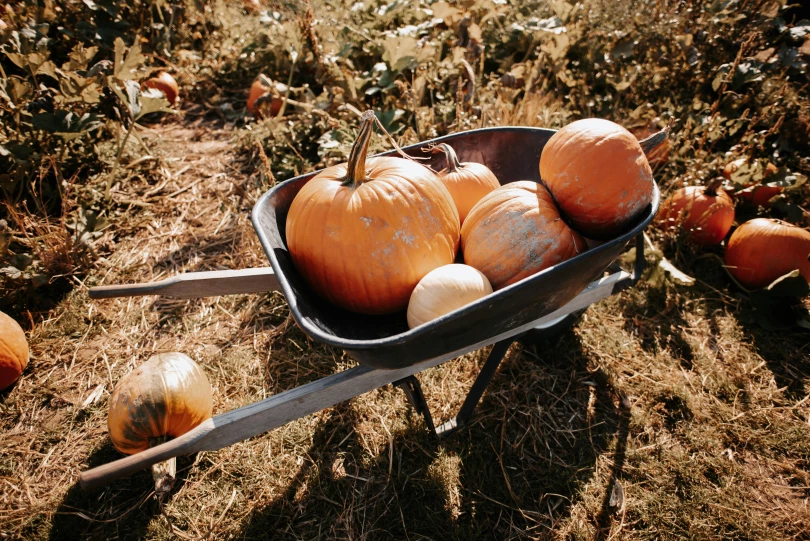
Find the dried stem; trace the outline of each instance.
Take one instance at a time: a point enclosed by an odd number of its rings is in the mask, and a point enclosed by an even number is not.
[[[366,181],[366,161],[369,143],[373,133],[373,129],[377,120],[373,111],[369,110],[364,113],[361,118],[361,123],[360,132],[350,152],[347,167],[347,175],[343,185],[351,186],[353,190]]]
[[[155,491],[158,496],[161,497],[170,492],[174,484],[176,476],[176,459],[173,457],[168,460],[152,465],[152,473],[155,484]],[[149,443],[150,448],[161,444],[167,441],[167,436],[163,436],[156,438],[152,438]]]
[[[444,142],[438,145],[433,147],[429,151],[434,154],[444,152],[446,159],[446,166],[445,171],[448,173],[456,172],[463,166],[459,161],[454,149]]]
[[[669,127],[667,127],[662,130],[653,134],[639,142],[642,149],[646,156],[648,156],[667,140],[669,133]]]

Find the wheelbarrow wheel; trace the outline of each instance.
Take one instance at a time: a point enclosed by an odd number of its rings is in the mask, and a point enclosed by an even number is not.
[[[546,323],[545,325],[535,327],[528,331],[518,337],[518,341],[526,346],[535,345],[541,342],[556,338],[571,329],[580,318],[585,309],[581,309]]]

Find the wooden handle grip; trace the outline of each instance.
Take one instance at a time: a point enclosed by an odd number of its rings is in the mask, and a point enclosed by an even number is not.
[[[149,283],[140,283],[124,285],[113,285],[90,288],[89,295],[92,299],[102,299],[120,297],[128,297],[150,295],[165,295],[180,298],[194,298],[234,294],[258,293],[278,290],[280,286],[276,276],[270,267],[235,270],[192,272],[178,275],[167,279]]]
[[[171,458],[198,451],[196,443],[214,428],[213,420],[208,419],[191,431],[179,437],[141,452],[92,469],[81,473],[79,479],[80,486],[86,490],[97,488],[105,485],[115,480],[126,477],[138,471],[149,468],[153,465]]]

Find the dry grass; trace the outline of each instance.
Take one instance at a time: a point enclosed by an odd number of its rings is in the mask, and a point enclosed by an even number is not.
[[[473,424],[446,442],[436,442],[409,408],[400,390],[386,387],[225,449],[179,460],[179,484],[162,510],[151,494],[151,478],[146,472],[88,494],[74,485],[79,471],[119,458],[106,436],[106,404],[116,380],[155,352],[183,350],[205,367],[215,389],[215,413],[222,413],[352,365],[344,353],[313,343],[294,326],[280,294],[185,300],[147,298],[89,302],[85,290],[76,290],[30,334],[34,357],[24,378],[2,400],[2,529],[9,537],[63,539],[261,538],[420,539],[478,538],[601,539],[789,539],[807,538],[808,455],[807,344],[801,333],[771,336],[750,323],[750,307],[726,287],[718,269],[704,269],[710,281],[692,290],[638,288],[591,307],[572,333],[533,348],[514,347],[476,413]],[[177,124],[164,127],[159,145],[168,181],[156,201],[133,216],[132,232],[87,284],[153,280],[183,271],[264,265],[264,260],[246,217],[260,189],[258,171],[246,175],[228,150],[226,131],[194,129]],[[486,351],[433,368],[420,376],[433,416],[445,420],[458,408]],[[624,506],[615,511],[606,504],[617,479],[624,491]],[[167,196],[193,183],[182,195]]]
[[[267,265],[249,221],[249,211],[270,180],[231,140],[233,125],[204,117],[206,81],[195,81],[200,94],[185,108],[186,117],[153,125],[144,136],[159,161],[152,178],[128,178],[112,196],[129,211],[115,226],[115,247],[80,286],[28,328],[33,360],[16,387],[0,395],[0,535],[12,539],[502,539],[746,539],[769,540],[810,539],[810,360],[807,332],[799,329],[769,332],[756,325],[749,299],[733,287],[713,258],[688,260],[690,271],[700,279],[693,288],[639,286],[591,307],[571,331],[535,346],[513,346],[468,427],[441,443],[429,434],[397,388],[385,387],[226,448],[179,459],[177,487],[162,507],[153,496],[151,476],[145,471],[95,492],[84,492],[75,484],[80,471],[120,458],[107,437],[105,412],[115,382],[154,353],[181,350],[202,365],[213,386],[216,415],[352,366],[354,362],[343,352],[313,342],[296,327],[280,293],[181,300],[151,297],[90,302],[86,286],[156,280],[181,272]],[[458,409],[486,354],[486,349],[429,370],[419,376],[434,418],[444,421]],[[561,125],[568,121],[567,107],[549,95],[533,94],[516,102],[504,99],[492,110],[487,124]]]

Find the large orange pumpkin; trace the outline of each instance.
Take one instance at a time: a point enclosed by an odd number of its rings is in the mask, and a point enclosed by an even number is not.
[[[24,332],[18,323],[5,313],[0,312],[0,390],[6,389],[19,379],[29,360],[29,347]]]
[[[437,174],[448,189],[458,210],[460,222],[463,225],[465,219],[474,205],[486,194],[498,188],[501,184],[489,168],[482,164],[474,162],[468,162],[460,163],[454,149],[445,143],[434,147],[433,152],[444,152],[446,160],[446,167]]]
[[[133,454],[144,450],[165,439],[181,436],[212,416],[213,401],[211,387],[202,369],[192,360],[184,354],[174,352],[155,355],[120,380],[112,393],[108,417],[108,426],[110,437],[116,449],[126,454]]]
[[[434,173],[415,161],[396,157],[366,158],[369,142],[376,120],[373,111],[363,114],[359,136],[351,150],[348,163],[327,168],[307,182],[296,196],[289,210],[286,225],[287,245],[295,267],[315,292],[335,304],[351,311],[368,314],[384,314],[405,310],[412,291],[420,280],[433,269],[453,263],[459,244],[459,217],[450,193]]]
[[[610,121],[602,119],[584,119],[566,125],[551,137],[541,153],[539,168],[542,181],[552,194],[561,211],[573,228],[586,237],[597,240],[606,240],[624,233],[637,222],[645,208],[651,203],[654,189],[652,171],[639,141],[626,129]]]
[[[688,232],[689,239],[698,244],[707,245],[715,245],[720,243],[726,236],[731,228],[735,217],[734,204],[730,196],[721,189],[722,177],[718,178],[707,186],[689,186],[677,190],[662,204],[658,219],[664,229],[681,229]]]
[[[736,229],[729,240],[724,259],[726,267],[735,279],[743,285],[752,289],[764,287],[785,274],[798,269],[803,277],[810,282],[810,232],[788,223],[768,218],[757,218],[744,223]]]
[[[495,291],[583,252],[587,248],[584,239],[564,222],[548,190],[540,184],[530,181],[519,181],[504,185],[486,195],[473,208],[462,227],[461,234],[464,263],[477,269],[485,275]]]

